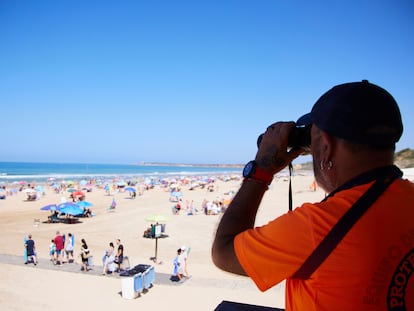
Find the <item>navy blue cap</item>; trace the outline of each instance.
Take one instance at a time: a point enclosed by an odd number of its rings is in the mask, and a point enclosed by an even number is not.
[[[377,148],[395,148],[395,144],[401,137],[403,130],[403,126],[400,111],[397,103],[391,94],[384,89],[374,84],[370,83],[366,80],[362,80],[362,82],[355,82],[338,85],[331,89],[319,98],[312,108],[311,112],[298,119],[297,126],[305,126],[310,124],[314,124],[331,135],[356,143],[365,144]]]

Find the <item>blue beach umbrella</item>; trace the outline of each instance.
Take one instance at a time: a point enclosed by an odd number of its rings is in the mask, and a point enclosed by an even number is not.
[[[174,191],[169,194],[173,197],[177,197],[177,198],[182,196],[182,192],[178,191]]]
[[[76,204],[68,202],[64,203],[62,203],[58,205],[59,211],[62,213],[70,215],[78,215],[83,214],[84,211],[83,208],[82,208]]]
[[[59,211],[59,207],[55,204],[50,204],[48,205],[44,206],[40,209],[42,210],[47,211]]]
[[[125,190],[128,191],[132,192],[136,192],[136,189],[132,187],[126,187]]]
[[[93,206],[93,203],[86,201],[80,201],[75,204],[82,208],[85,208]]]

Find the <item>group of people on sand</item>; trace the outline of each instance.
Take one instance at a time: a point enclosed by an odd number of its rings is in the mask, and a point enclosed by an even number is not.
[[[58,229],[55,236],[51,241],[49,248],[49,252],[50,260],[56,265],[62,265],[66,258],[67,263],[74,263],[74,236],[71,232],[66,236],[65,234],[61,234]]]
[[[217,215],[221,213],[225,212],[228,203],[227,201],[222,199],[218,199],[211,201],[204,199],[202,203],[202,209],[205,215]]]
[[[68,232],[68,238],[65,239],[65,235],[61,235],[57,230],[56,237],[51,241],[50,250],[51,259],[56,265],[61,265],[65,254],[68,263],[74,262],[74,239],[72,234]],[[110,274],[114,272],[121,272],[121,266],[124,260],[124,247],[119,238],[116,240],[117,248],[116,252],[113,242],[109,242],[109,247],[106,251],[103,257],[103,275]],[[80,256],[82,264],[81,271],[87,272],[91,270],[91,259],[92,255],[85,239],[82,237],[81,242]]]
[[[111,274],[115,272],[122,272],[122,271],[121,267],[124,260],[124,247],[119,238],[116,241],[117,247],[116,251],[113,242],[109,242],[109,248],[106,250],[104,255],[102,259],[103,265],[103,269],[102,274],[105,275]]]
[[[62,265],[65,259],[67,263],[74,263],[74,236],[69,232],[66,238],[65,234],[60,234],[60,231],[56,231],[56,235],[51,241],[49,248],[49,252],[50,260],[56,265]],[[37,257],[36,246],[31,234],[28,234],[28,238],[26,239],[24,245],[27,258],[25,264],[32,262],[37,266]]]
[[[204,199],[201,204],[201,208],[202,212],[206,215],[217,215],[224,212],[230,201],[231,200],[220,199],[210,200]],[[185,214],[189,216],[198,214],[200,211],[195,205],[193,200],[186,200]],[[172,213],[175,215],[179,215],[183,209],[181,204],[182,200],[179,200],[176,204],[172,206]]]
[[[73,233],[61,234],[58,229],[54,238],[52,238],[49,247],[49,251],[50,261],[55,265],[61,266],[64,263],[72,263],[75,261],[74,256],[74,248],[75,242]],[[124,255],[124,247],[119,238],[116,240],[117,250],[111,241],[109,247],[106,251],[102,259],[103,261],[103,275],[110,274],[116,272],[122,272],[121,268],[125,258]],[[82,264],[81,270],[85,272],[91,270],[91,259],[92,255],[85,239],[82,237],[80,252],[79,254]],[[24,244],[26,255],[29,259],[25,261],[25,265],[32,261],[37,266],[37,256],[35,243],[30,233]]]

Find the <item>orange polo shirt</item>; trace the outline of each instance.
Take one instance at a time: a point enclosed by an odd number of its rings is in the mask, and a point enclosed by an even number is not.
[[[350,189],[339,191],[325,201],[315,204],[306,203],[261,227],[245,231],[236,236],[234,246],[239,261],[245,271],[254,281],[260,290],[264,291],[286,279],[286,310],[414,310],[414,184],[406,180],[397,179],[388,188],[356,223],[334,250],[312,275],[306,280],[290,278],[297,270],[342,216],[365,192],[373,182],[357,186]]]

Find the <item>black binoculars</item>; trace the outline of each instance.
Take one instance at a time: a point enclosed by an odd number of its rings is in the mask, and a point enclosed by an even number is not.
[[[296,126],[289,135],[288,140],[288,148],[300,148],[305,150],[308,152],[310,151],[311,137],[311,125],[306,125],[308,126]],[[257,140],[257,146],[259,147],[263,136],[264,134],[259,135],[259,136]]]

